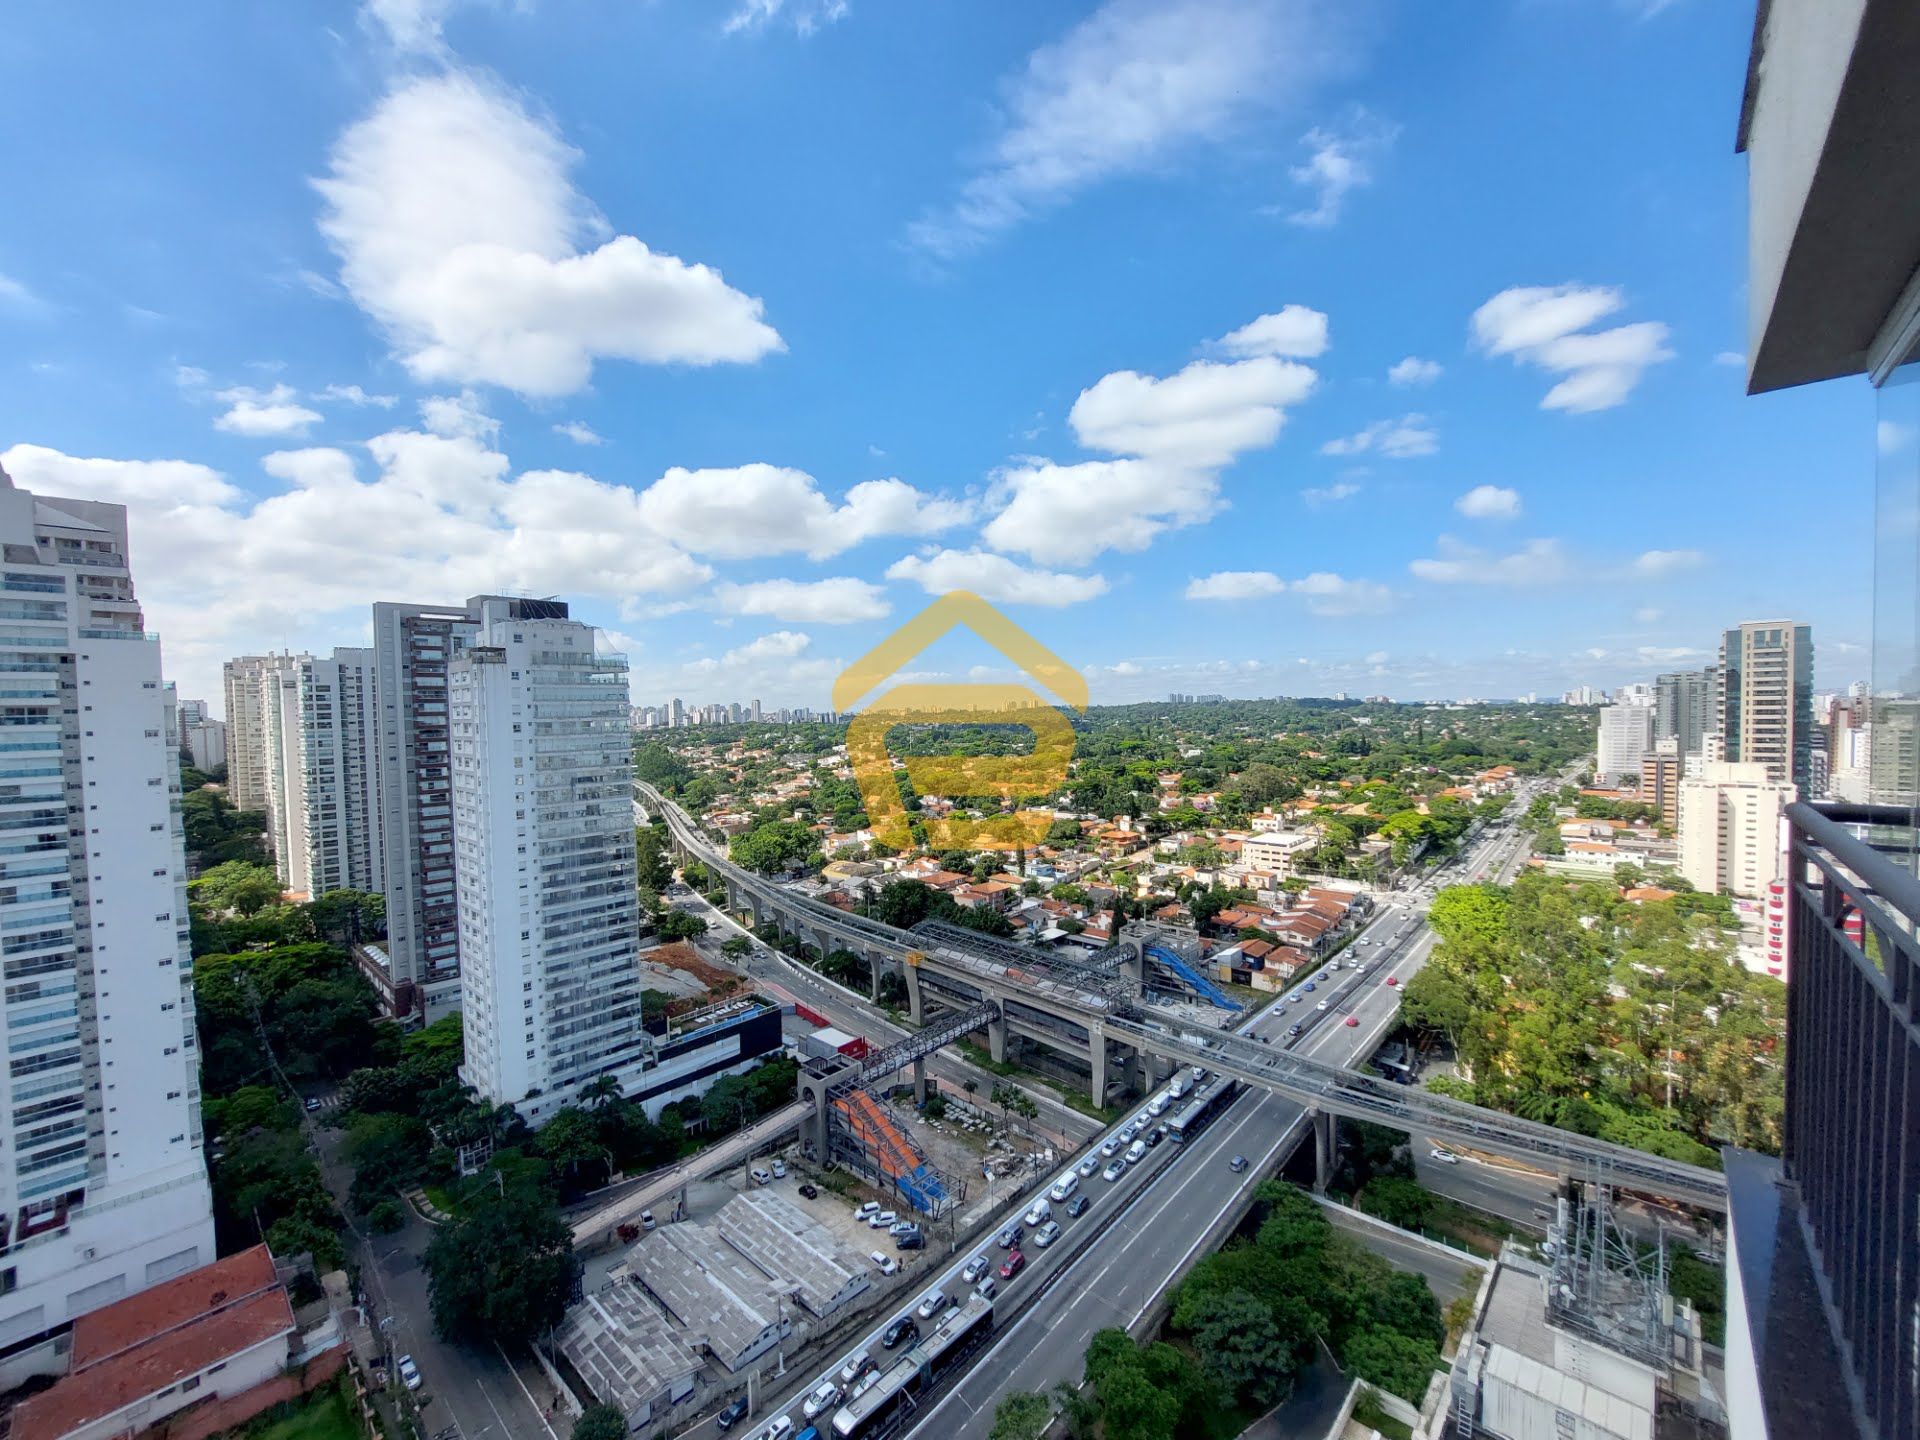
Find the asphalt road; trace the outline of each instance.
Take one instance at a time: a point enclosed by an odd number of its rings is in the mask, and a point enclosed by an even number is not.
[[[1099,1328],[1131,1325],[1145,1314],[1199,1250],[1212,1224],[1243,1190],[1283,1162],[1307,1130],[1302,1106],[1277,1094],[1256,1091],[1242,1095],[1203,1135],[1183,1146],[1162,1145],[1114,1186],[1096,1177],[1080,1182],[1096,1202],[1051,1251],[1030,1251],[1025,1271],[1001,1285],[1001,1314],[1018,1308],[961,1383],[921,1415],[913,1430],[956,1440],[986,1440],[998,1398],[1013,1390],[1046,1391],[1059,1381],[1079,1381],[1086,1343]],[[1325,968],[1296,1002],[1270,1005],[1241,1030],[1310,1057],[1348,1065],[1365,1060],[1396,1021],[1400,988],[1430,954],[1433,937],[1424,922],[1424,900],[1435,884],[1472,878],[1509,860],[1518,838],[1504,826],[1483,834],[1421,890],[1387,899],[1349,954],[1361,961],[1359,970]],[[806,993],[807,1002],[844,1028],[876,1038],[896,1033],[863,1002],[853,1002],[802,967],[779,957],[781,980]],[[879,1315],[871,1332],[825,1366],[810,1366],[755,1412],[756,1438],[771,1417],[785,1414],[799,1427],[798,1400],[860,1348],[880,1357],[879,1334],[895,1315]],[[964,1289],[958,1273],[970,1254],[962,1252],[937,1286],[956,1298]],[[712,921],[738,931],[732,920],[696,899],[693,903]],[[1253,1162],[1238,1176],[1227,1163],[1238,1153]],[[1003,1252],[988,1246],[996,1269]],[[931,1065],[959,1063],[942,1054]],[[1085,1119],[1055,1102],[1054,1109]]]
[[[1297,1103],[1268,1091],[1246,1094],[1178,1158],[1178,1167],[1148,1189],[1056,1286],[1006,1324],[963,1381],[922,1415],[913,1432],[954,1440],[987,1440],[999,1398],[1014,1391],[1048,1392],[1056,1383],[1081,1381],[1086,1344],[1099,1328],[1132,1325],[1150,1309],[1197,1253],[1213,1221],[1263,1174],[1278,1167],[1307,1133],[1304,1113]],[[1330,986],[1316,976],[1314,993],[1296,986],[1299,1002],[1271,1005],[1243,1029],[1312,1058],[1350,1065],[1369,1057],[1397,1017],[1399,990],[1430,954],[1434,937],[1424,922],[1422,896],[1413,891],[1385,902],[1350,954],[1363,958],[1360,972],[1340,971]],[[1445,883],[1455,883],[1505,859],[1519,839],[1503,826],[1482,834],[1441,873]],[[1362,1237],[1373,1248],[1418,1252],[1413,1269],[1449,1284],[1436,1292],[1443,1303],[1459,1291],[1457,1263],[1375,1231]],[[1253,1162],[1243,1175],[1233,1175],[1227,1161],[1241,1153]],[[1285,1031],[1298,1022],[1304,1030],[1289,1043]],[[1388,1253],[1394,1263],[1416,1256]]]
[[[1431,1245],[1404,1239],[1340,1207],[1329,1207],[1327,1213],[1333,1225],[1400,1270],[1421,1275],[1443,1307],[1456,1296],[1478,1284],[1487,1263],[1466,1255],[1456,1255]]]
[[[1545,1230],[1545,1221],[1536,1211],[1552,1211],[1559,1184],[1558,1178],[1551,1174],[1485,1165],[1467,1157],[1452,1165],[1431,1159],[1429,1145],[1414,1146],[1415,1172],[1421,1184],[1432,1191],[1536,1231]]]
[[[924,1414],[916,1431],[961,1440],[985,1440],[999,1397],[1014,1391],[1046,1391],[1061,1381],[1079,1383],[1087,1343],[1100,1328],[1130,1326],[1152,1307],[1198,1251],[1212,1222],[1247,1188],[1278,1167],[1308,1130],[1301,1105],[1271,1092],[1246,1093],[1198,1139],[1186,1145],[1165,1177],[1146,1190],[1140,1201],[1117,1220],[1063,1281],[1008,1324],[961,1384]],[[1247,1033],[1281,1042],[1294,1013],[1305,1007],[1312,1027],[1291,1047],[1296,1053],[1345,1065],[1372,1052],[1397,1012],[1397,989],[1383,984],[1388,973],[1404,981],[1420,960],[1398,956],[1371,976],[1348,975],[1327,1013],[1303,1006],[1271,1006],[1246,1027]],[[1404,906],[1385,906],[1368,933],[1400,934],[1410,952],[1416,939]],[[1252,1162],[1244,1174],[1234,1175],[1228,1164],[1236,1153]],[[1350,1013],[1359,1024],[1344,1024]]]
[[[360,1237],[361,1284],[377,1316],[389,1322],[386,1337],[394,1357],[410,1353],[422,1376],[422,1387],[416,1394],[423,1433],[432,1436],[452,1425],[461,1440],[558,1440],[571,1422],[564,1414],[549,1421],[546,1410],[553,1397],[543,1379],[523,1377],[499,1351],[446,1343],[434,1336],[426,1271],[420,1262],[434,1229],[408,1209],[406,1227],[392,1235]],[[339,1156],[344,1137],[337,1129],[319,1129],[317,1139],[324,1177],[343,1203],[351,1170]]]

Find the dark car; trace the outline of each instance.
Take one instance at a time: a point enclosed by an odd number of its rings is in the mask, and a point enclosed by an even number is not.
[[[1166,1139],[1168,1133],[1165,1124],[1158,1126],[1145,1137],[1150,1148],[1158,1146]]]
[[[1295,1023],[1289,1027],[1288,1034],[1289,1038],[1296,1038],[1303,1032],[1303,1028],[1301,1024]]]
[[[901,1251],[920,1250],[925,1248],[925,1241],[924,1234],[917,1227],[910,1230],[903,1232],[895,1237],[896,1248]]]
[[[1091,1202],[1088,1196],[1081,1194],[1075,1196],[1066,1207],[1066,1214],[1071,1218],[1077,1218],[1085,1213],[1090,1207]]]
[[[803,1198],[812,1199],[817,1198],[818,1194],[817,1187],[810,1183],[803,1183],[798,1186],[798,1192]]]
[[[729,1430],[736,1424],[747,1417],[749,1410],[748,1398],[742,1396],[723,1409],[716,1418],[716,1425],[723,1431]]]
[[[883,1347],[889,1350],[918,1339],[920,1333],[918,1323],[909,1316],[901,1316],[891,1323],[883,1333],[881,1339]]]

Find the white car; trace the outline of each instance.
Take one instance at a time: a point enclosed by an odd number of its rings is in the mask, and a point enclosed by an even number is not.
[[[1123,1141],[1118,1137],[1114,1137],[1103,1143],[1099,1152],[1101,1156],[1109,1159],[1116,1155],[1123,1147]]]
[[[1081,1162],[1077,1169],[1077,1173],[1083,1178],[1092,1178],[1099,1170],[1099,1163],[1097,1158],[1090,1156]]]
[[[1124,1158],[1126,1163],[1130,1165],[1139,1163],[1147,1155],[1148,1145],[1142,1140],[1136,1140],[1127,1150]]]
[[[898,1273],[900,1268],[898,1261],[892,1256],[879,1251],[871,1252],[870,1258],[883,1275],[890,1276]]]
[[[898,1214],[891,1210],[882,1210],[868,1216],[867,1223],[870,1228],[878,1230],[890,1230],[898,1221]]]
[[[824,1381],[808,1394],[803,1404],[803,1413],[805,1418],[811,1421],[838,1403],[841,1397],[840,1387],[831,1381]]]
[[[397,1371],[407,1391],[417,1391],[423,1383],[421,1375],[410,1354],[401,1354],[397,1360]]]
[[[980,1255],[971,1260],[961,1272],[962,1281],[969,1286],[975,1285],[989,1271],[990,1261],[986,1255]]]
[[[1330,1000],[1323,999],[1316,1006],[1316,1011],[1324,1012],[1330,1009]]]
[[[1126,1161],[1116,1158],[1108,1163],[1102,1173],[1103,1179],[1110,1183],[1118,1181],[1126,1171]]]
[[[1035,1232],[1032,1242],[1036,1248],[1045,1248],[1049,1246],[1059,1237],[1061,1230],[1057,1222],[1049,1221]]]
[[[1435,1147],[1430,1150],[1430,1158],[1441,1163],[1452,1164],[1460,1164],[1460,1158],[1457,1154],[1440,1147]]]
[[[793,1430],[793,1423],[788,1415],[782,1415],[777,1417],[768,1427],[763,1436],[763,1440],[784,1440]]]
[[[878,1201],[868,1201],[859,1206],[853,1213],[856,1220],[864,1222],[868,1220],[882,1209]]]
[[[776,1158],[772,1162],[771,1168],[773,1177],[777,1179],[787,1177],[787,1168],[783,1159]]]
[[[1050,1203],[1043,1198],[1035,1201],[1025,1214],[1024,1223],[1029,1227],[1035,1227],[1050,1219],[1051,1210]]]
[[[924,1321],[930,1321],[942,1311],[950,1302],[945,1292],[937,1289],[930,1292],[923,1298],[916,1311],[918,1318]]]

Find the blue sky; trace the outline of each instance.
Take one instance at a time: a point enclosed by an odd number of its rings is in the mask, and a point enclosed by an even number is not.
[[[1498,696],[1636,679],[1703,660],[1725,624],[1780,614],[1813,623],[1824,684],[1865,674],[1874,426],[1868,387],[1849,383],[1745,399],[1745,164],[1732,150],[1752,16],[1745,4],[1495,0],[1473,5],[1287,0],[1153,0],[1005,5],[861,0],[285,0],[268,5],[30,7],[0,32],[9,224],[0,236],[0,464],[29,489],[121,500],[133,510],[136,577],[183,694],[218,698],[218,662],[236,652],[362,643],[372,599],[442,601],[493,589],[564,595],[631,657],[635,697],[824,705],[833,674],[944,588],[976,588],[1088,675],[1097,702],[1188,692]],[[986,674],[992,658],[958,640],[928,653],[925,674]]]

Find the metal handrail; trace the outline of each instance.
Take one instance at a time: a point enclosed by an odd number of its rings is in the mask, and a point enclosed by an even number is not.
[[[1879,850],[1863,841],[1844,828],[1848,823],[1913,827],[1914,813],[1903,807],[1878,805],[1814,804],[1799,801],[1786,806],[1786,817],[1843,863],[1868,888],[1885,899],[1905,916],[1920,919],[1920,878],[1887,859]]]

